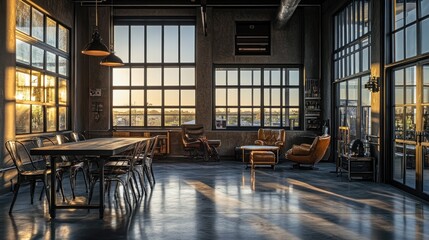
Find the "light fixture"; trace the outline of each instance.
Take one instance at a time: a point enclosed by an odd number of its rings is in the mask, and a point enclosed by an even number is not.
[[[100,65],[113,67],[122,66],[124,65],[123,61],[117,56],[114,53],[113,49],[112,49],[109,55],[104,58],[100,61]]]
[[[371,92],[378,92],[379,90],[379,77],[374,76],[370,76],[368,82],[363,86]]]
[[[122,60],[117,56],[114,53],[113,47],[114,45],[112,42],[113,36],[111,31],[110,30],[109,37],[109,42],[111,47],[110,50],[110,54],[104,58],[100,61],[100,65],[104,66],[113,67],[123,66],[124,64]],[[111,15],[111,20],[113,19],[113,0],[112,0]],[[111,21],[111,26],[113,24]]]
[[[110,53],[106,45],[102,43],[102,40],[98,31],[98,0],[95,1],[96,5],[95,4],[96,12],[96,22],[94,30],[92,35],[92,39],[90,43],[89,42],[81,52],[86,55],[93,56],[108,56]]]

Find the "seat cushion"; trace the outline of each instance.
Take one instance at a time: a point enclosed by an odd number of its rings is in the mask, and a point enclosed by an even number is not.
[[[275,154],[273,152],[269,151],[252,151],[250,155],[250,161],[252,165],[255,164],[275,164],[276,160]]]

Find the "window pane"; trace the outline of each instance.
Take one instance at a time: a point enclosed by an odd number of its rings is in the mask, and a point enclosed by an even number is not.
[[[165,26],[164,29],[164,62],[171,63],[177,63],[178,61],[178,55],[179,51],[178,42],[179,38],[178,37],[179,27],[177,26]]]
[[[252,126],[253,124],[253,117],[252,108],[241,108],[240,111],[240,126]]]
[[[47,107],[46,117],[47,127],[47,131],[56,131],[57,121],[56,107]]]
[[[30,88],[31,84],[30,79],[30,75],[28,71],[22,70],[17,69],[16,74],[16,100],[30,101],[31,99],[31,93]]]
[[[261,104],[261,90],[259,89],[254,89],[253,92],[253,106],[260,106]]]
[[[425,20],[421,22],[420,28],[421,32],[420,41],[419,41],[421,44],[421,54],[429,52],[429,41],[426,40],[429,39],[429,19],[425,19]],[[429,1],[429,0],[427,1],[428,3]],[[429,9],[429,6],[428,7]]]
[[[300,82],[299,74],[299,70],[290,70],[288,71],[289,75],[289,79],[288,77],[289,82],[285,84],[288,85],[295,86],[299,86]]]
[[[56,21],[52,20],[52,19],[47,17],[46,22],[46,43],[54,47],[56,47]]]
[[[361,78],[362,79],[361,84],[361,95],[362,93],[361,102],[362,106],[371,106],[371,95],[369,90],[364,87],[364,85],[367,81],[368,83],[369,76],[366,76]]]
[[[40,105],[32,105],[31,110],[32,113],[31,118],[31,130],[33,133],[36,132],[43,132],[44,120],[43,107]]]
[[[48,103],[55,104],[56,100],[56,78],[53,76],[46,75],[45,78],[45,95],[46,100],[44,100]]]
[[[113,126],[129,126],[130,124],[130,118],[129,113],[130,115],[130,110],[127,108],[114,108],[112,109],[113,121]]]
[[[147,68],[147,85],[150,86],[161,86],[162,83],[161,68]]]
[[[64,58],[59,56],[58,59],[58,73],[65,76],[68,76],[68,66],[69,68],[68,60]]]
[[[215,74],[215,80],[216,85],[226,85],[226,69],[216,69]]]
[[[15,130],[17,134],[30,133],[30,105],[24,104],[16,104],[16,123]]]
[[[281,104],[281,99],[280,101],[281,96],[281,92],[280,89],[276,88],[271,90],[271,106],[280,106]]]
[[[130,90],[113,90],[113,106],[130,106]]]
[[[144,90],[131,90],[131,105],[134,106],[144,106]]]
[[[164,105],[167,106],[178,106],[179,104],[179,90],[165,90],[164,97],[165,95],[165,101]]]
[[[145,26],[131,26],[131,62],[136,63],[140,63],[145,62],[144,57],[144,38],[145,40],[144,31]],[[122,42],[129,39],[121,37]],[[124,28],[124,32],[128,30]],[[120,36],[116,36],[114,37],[118,37]]]
[[[147,115],[148,126],[161,126],[162,121],[160,120],[162,119],[161,114],[161,109],[157,108],[152,108],[148,109],[148,117]]]
[[[43,13],[34,8],[32,8],[32,36],[37,39],[41,41],[43,41],[43,33],[44,35],[43,29],[44,31]]]
[[[62,50],[63,51],[68,53],[69,51],[69,30],[65,27],[61,25],[58,25],[58,49]]]
[[[132,68],[131,71],[131,85],[134,86],[144,86],[144,73],[145,69],[143,68]],[[127,75],[127,73],[123,73],[126,75]],[[123,81],[123,80],[124,79],[120,80]]]
[[[351,106],[357,106],[358,96],[358,81],[357,79],[353,79],[348,81],[348,105]]]
[[[240,106],[252,106],[252,89],[240,89]]]
[[[289,98],[289,103],[288,103],[284,105],[293,106],[299,106],[300,95],[299,94],[299,89],[297,88],[293,88],[295,89],[288,89],[286,94],[285,96],[285,100],[288,96]]]
[[[162,48],[161,46],[162,40],[161,36],[162,34],[161,30],[161,26],[147,26],[147,62],[150,63],[157,63],[161,62],[162,58],[161,57],[161,52]]]
[[[227,92],[228,92],[227,95],[227,100],[228,106],[238,106],[238,89],[228,89]]]
[[[29,44],[17,39],[16,42],[16,61],[19,62],[26,64],[30,64],[30,44]]]
[[[183,108],[181,111],[181,124],[191,124],[195,123],[195,109],[193,108]]]
[[[416,0],[406,0],[406,24],[410,23],[416,20],[416,13],[417,15],[416,8]]]
[[[46,70],[53,72],[56,72],[56,55],[52,53],[47,51],[46,54]]]
[[[395,0],[395,23],[394,25],[396,30],[404,25],[404,1],[402,0]]]
[[[194,63],[195,61],[195,26],[181,26],[180,29],[180,62],[185,63]]]
[[[227,81],[228,85],[238,85],[238,71],[235,69],[229,69],[227,73]]]
[[[416,24],[406,28],[406,58],[416,56],[417,50],[417,43],[416,28]]]
[[[226,119],[226,109],[224,108],[216,108],[215,111],[216,111],[215,115],[215,119],[219,120],[222,119]]]
[[[115,86],[129,86],[130,84],[130,69],[128,68],[113,68],[112,71],[112,85]]]
[[[238,126],[238,109],[236,108],[228,108],[227,111],[227,126]]]
[[[27,4],[20,0],[21,1],[17,1],[17,3],[16,10],[17,8],[16,15],[16,29],[21,30],[19,31],[26,33],[28,36],[30,33],[30,17],[31,7]]]
[[[183,106],[195,106],[195,90],[181,90],[181,100],[180,105]]]
[[[164,110],[164,125],[167,126],[179,126],[180,120],[180,112],[178,108],[171,109],[168,108]]]
[[[404,31],[402,30],[395,33],[394,38],[394,55],[395,53],[394,61],[399,61],[404,59]]]
[[[142,108],[132,108],[131,111],[131,126],[144,126],[144,109]]]
[[[41,73],[33,71],[31,75],[31,101],[39,102],[43,102],[44,100],[43,81]]]
[[[164,85],[167,86],[178,86],[179,84],[179,68],[164,68]]]
[[[58,98],[59,104],[63,104],[64,105],[68,104],[68,81],[65,79],[60,78],[59,81],[58,94]]]
[[[184,86],[191,86],[195,85],[195,68],[193,67],[184,67],[182,68],[181,69],[181,75],[180,77],[181,81],[181,85]]]
[[[147,90],[147,106],[161,106],[162,104],[162,91],[160,90]]]
[[[421,17],[425,16],[429,14],[429,0],[420,0],[421,6],[420,11],[420,15]]]
[[[127,26],[115,26],[114,29],[114,37],[115,35],[114,46],[115,54],[125,63],[129,63],[129,27]],[[138,43],[141,44],[141,42]]]
[[[226,100],[227,98],[226,93],[226,89],[221,89],[217,88],[215,92],[216,96],[216,106],[226,106]]]
[[[243,86],[247,86],[252,85],[252,73],[253,73],[252,69],[241,69],[240,72],[240,85]]]
[[[42,69],[44,65],[44,50],[34,46],[32,46],[32,66]]]

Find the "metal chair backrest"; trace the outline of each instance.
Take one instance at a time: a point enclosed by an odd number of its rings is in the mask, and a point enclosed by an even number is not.
[[[55,144],[51,139],[47,137],[40,136],[38,137],[34,137],[32,140],[33,143],[35,147],[42,147],[46,145],[45,143],[48,143],[48,145],[55,145]],[[44,155],[42,156],[46,163],[49,164],[49,161],[51,156],[49,155]]]
[[[57,144],[60,145],[61,145],[65,143],[70,141],[69,140],[66,136],[59,134],[56,135]],[[62,161],[67,161],[69,160],[67,156],[62,155],[61,157]]]
[[[82,141],[86,140],[85,136],[83,134],[76,132],[72,132],[70,135],[72,141],[76,142],[81,141]]]
[[[28,150],[26,147],[22,142],[14,140],[10,140],[5,143],[5,146],[14,163],[15,167],[17,168],[18,172],[22,172],[26,170],[24,166],[25,164],[24,162],[26,158],[27,159],[29,160],[34,171],[36,168],[30,155]]]
[[[156,137],[152,137],[150,142],[149,151],[148,157],[153,158],[155,153],[156,148],[158,143],[158,136],[154,136]]]

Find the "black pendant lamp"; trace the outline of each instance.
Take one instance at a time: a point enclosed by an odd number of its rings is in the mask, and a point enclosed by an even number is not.
[[[89,42],[81,52],[86,55],[93,56],[108,56],[110,53],[106,45],[102,43],[102,40],[98,31],[98,12],[97,1],[99,0],[96,0],[96,23],[94,31],[92,35],[92,39],[90,43]]]
[[[115,55],[113,50],[111,50],[110,54],[106,57],[101,60],[100,65],[112,67],[123,66],[124,64],[122,60],[117,56]]]

